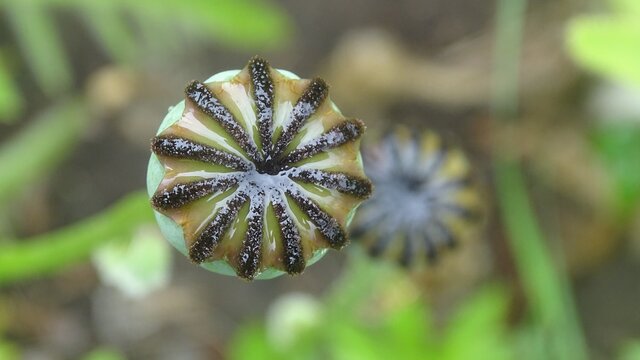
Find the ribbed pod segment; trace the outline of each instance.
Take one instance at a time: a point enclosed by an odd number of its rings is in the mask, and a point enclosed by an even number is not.
[[[172,220],[181,227],[188,256],[195,263],[226,261],[240,278],[252,279],[266,269],[277,269],[290,274],[301,273],[312,256],[326,248],[340,249],[348,242],[347,229],[352,210],[371,194],[372,186],[363,171],[359,148],[365,125],[359,120],[345,118],[329,98],[328,85],[321,79],[298,79],[273,68],[263,59],[257,57],[250,60],[246,67],[228,80],[204,83],[197,81],[190,82],[185,89],[185,105],[180,118],[153,138],[151,149],[164,168],[164,176],[151,199],[154,209]]]

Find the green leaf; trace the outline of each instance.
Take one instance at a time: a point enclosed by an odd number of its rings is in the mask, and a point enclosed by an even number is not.
[[[272,360],[281,359],[282,355],[275,350],[268,341],[264,327],[257,324],[247,324],[239,329],[232,340],[229,347],[229,358],[235,360]]]
[[[570,53],[577,62],[588,70],[605,77],[640,88],[640,69],[638,65],[640,57],[640,16],[621,16],[617,17],[595,16],[586,16],[576,18],[568,25],[567,42]]]
[[[634,123],[619,123],[615,124],[608,124],[595,129],[592,135],[593,143],[595,150],[603,161],[605,166],[614,179],[615,193],[615,203],[619,213],[623,217],[630,216],[637,207],[640,201],[640,166],[638,166],[638,159],[640,159],[640,126]]]
[[[203,25],[208,26],[212,34],[216,34],[228,44],[243,48],[265,48],[280,45],[287,39],[291,25],[288,21],[288,18],[281,9],[267,2],[251,0],[227,0],[211,1],[199,0],[204,5],[201,10],[210,15],[203,19]]]
[[[91,352],[83,357],[83,360],[124,360],[126,359],[122,354],[115,350],[107,348],[100,348]]]
[[[387,315],[383,329],[383,338],[379,340],[385,345],[381,348],[382,352],[387,354],[386,358],[392,358],[394,357],[408,360],[413,359],[418,360],[426,358],[428,354],[434,353],[435,345],[430,337],[431,333],[428,326],[430,320],[427,314],[426,307],[421,301],[416,301],[396,309]]]
[[[511,359],[511,349],[506,336],[506,322],[507,296],[502,289],[495,287],[488,287],[477,294],[460,308],[453,319],[448,325],[443,345],[443,357],[447,359],[466,359],[473,358],[478,354],[483,354],[484,357],[492,359]]]
[[[153,221],[153,215],[149,205],[148,197],[145,192],[137,192],[125,197],[112,207],[102,212],[70,226],[29,239],[22,239],[16,243],[1,242],[7,244],[0,246],[0,285],[3,285],[49,274],[86,259],[97,246],[115,238],[129,234],[142,223]]]
[[[4,5],[7,12],[7,17],[25,57],[31,68],[39,85],[45,93],[51,96],[55,95],[68,89],[72,82],[72,74],[68,60],[65,54],[63,44],[59,37],[56,27],[51,16],[42,5],[35,1],[11,1]]]
[[[0,340],[0,359],[7,360],[17,360],[22,358],[22,357],[19,350],[17,346],[11,343],[4,341]]]
[[[342,323],[335,323],[330,327],[331,336],[327,339],[330,345],[328,350],[331,354],[330,358],[336,360],[355,360],[359,359],[366,360],[387,359],[380,350],[387,344],[383,340],[382,342],[371,334],[371,330],[348,322]]]
[[[640,2],[636,0],[609,0],[609,2],[612,6],[613,10],[619,15],[631,16],[635,16],[636,18],[640,17]]]
[[[355,315],[355,310],[365,301],[369,298],[376,288],[385,286],[398,280],[399,275],[397,269],[389,264],[382,262],[373,260],[365,253],[361,247],[352,247],[348,249],[349,253],[349,269],[344,274],[333,286],[332,291],[327,300],[327,311],[330,312],[330,317],[340,319],[352,319]]]
[[[4,169],[0,178],[0,204],[4,203],[13,196],[32,183],[35,179],[46,174],[57,166],[62,159],[68,154],[84,129],[89,124],[87,108],[80,100],[64,101],[57,106],[46,111],[24,128],[21,133],[11,139],[0,147],[0,169]]]
[[[117,288],[126,295],[135,298],[139,298],[167,285],[170,276],[171,254],[168,243],[163,239],[156,227],[141,227],[135,234],[131,240],[127,241],[114,240],[98,248],[94,253],[93,262],[102,281]]]
[[[2,53],[0,51],[0,122],[8,122],[15,119],[18,114],[22,112],[24,106],[24,102],[20,93],[10,75],[11,72],[4,61]]]
[[[619,360],[640,360],[640,341],[635,341],[627,344],[623,347],[619,357]]]

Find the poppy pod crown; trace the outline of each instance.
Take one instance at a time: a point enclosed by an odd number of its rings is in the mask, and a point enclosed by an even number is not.
[[[157,212],[158,220],[165,236],[194,262],[212,271],[236,275],[246,279],[273,277],[283,273],[298,274],[309,264],[320,258],[328,248],[340,249],[347,244],[347,229],[357,206],[371,194],[372,186],[363,171],[359,147],[365,128],[361,120],[345,118],[328,96],[328,85],[321,79],[301,79],[289,72],[272,68],[265,60],[257,57],[250,60],[245,69],[217,74],[205,82],[193,81],[185,89],[185,100],[171,110],[152,141],[148,183],[152,206]]]

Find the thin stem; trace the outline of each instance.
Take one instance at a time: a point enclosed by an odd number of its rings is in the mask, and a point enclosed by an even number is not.
[[[17,242],[9,243],[0,241],[6,245],[0,246],[0,286],[45,275],[61,269],[74,263],[82,261],[99,245],[129,233],[143,222],[152,221],[153,217],[147,195],[142,191],[128,195],[110,208],[98,214],[62,229],[29,239],[22,239]]]
[[[502,121],[515,119],[518,107],[519,81],[519,62],[525,14],[527,4],[527,0],[498,0],[495,40],[493,78],[492,111],[495,118]]]
[[[0,148],[0,169],[2,169],[2,176],[0,176],[0,206],[23,190],[39,177],[46,174],[57,166],[71,150],[80,137],[82,132],[89,123],[86,107],[78,100],[64,101],[59,105],[46,111]]]
[[[587,359],[587,351],[568,281],[563,271],[559,272],[545,241],[544,236],[538,224],[527,193],[524,176],[517,161],[505,158],[501,152],[495,151],[494,156],[495,161],[494,172],[497,195],[511,250],[530,305],[533,323],[543,334],[546,354],[552,359]],[[498,0],[494,72],[494,89],[492,103],[493,116],[496,121],[494,129],[508,121],[517,120],[518,102],[518,80],[520,51],[527,0]]]

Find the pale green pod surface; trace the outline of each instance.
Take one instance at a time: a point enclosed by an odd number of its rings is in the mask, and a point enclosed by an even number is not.
[[[170,109],[152,142],[152,153],[148,167],[147,186],[160,228],[170,243],[194,262],[211,271],[251,279],[269,279],[285,273],[297,274],[322,257],[328,248],[341,249],[347,242],[347,229],[357,206],[372,193],[371,184],[364,174],[359,148],[364,126],[360,120],[345,118],[328,96],[328,87],[322,79],[301,79],[287,71],[274,69],[263,59],[253,58],[244,69],[218,73],[204,82],[192,81],[185,90],[186,99]]]

